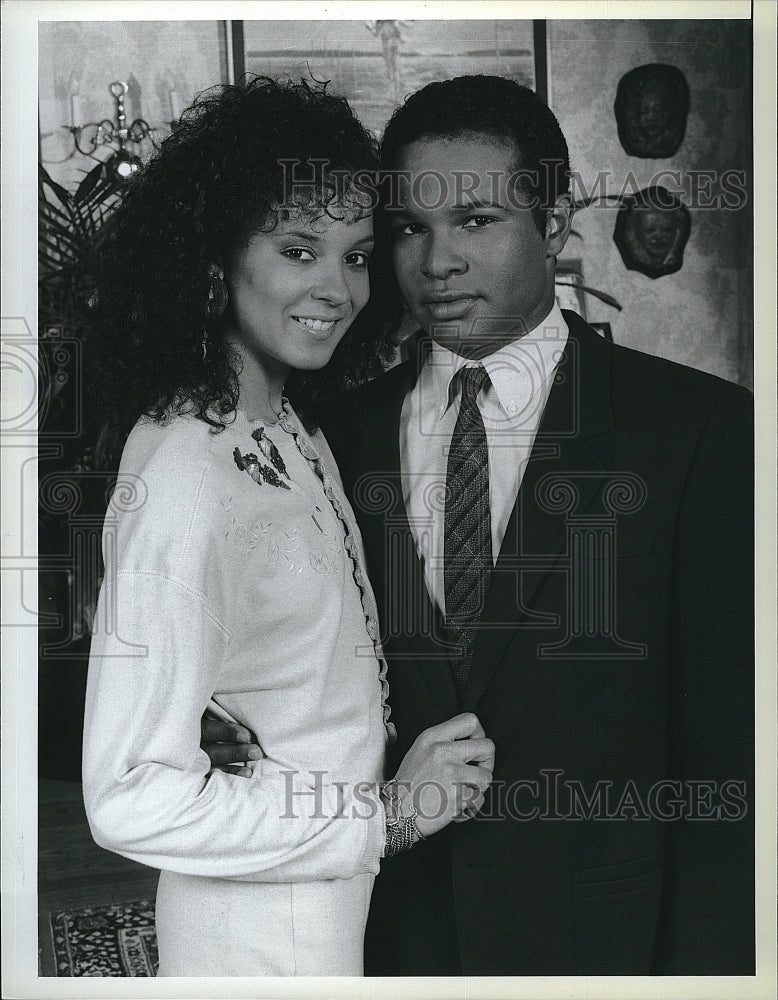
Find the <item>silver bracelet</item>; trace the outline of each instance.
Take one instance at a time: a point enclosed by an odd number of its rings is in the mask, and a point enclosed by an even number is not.
[[[380,784],[380,794],[388,800],[386,813],[386,834],[385,857],[393,856],[402,851],[410,849],[418,841],[426,839],[419,831],[416,823],[417,811],[411,802],[410,807],[410,812],[407,816],[403,814],[399,796],[396,790],[396,779]],[[389,806],[393,810],[393,815],[389,816]]]

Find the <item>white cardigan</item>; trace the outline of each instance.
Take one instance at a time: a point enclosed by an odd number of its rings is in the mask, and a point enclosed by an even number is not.
[[[377,871],[384,844],[384,816],[375,785],[382,774],[385,746],[391,731],[374,599],[366,578],[359,534],[323,435],[307,436],[289,406],[281,423],[265,429],[281,458],[277,479],[289,488],[256,481],[234,456],[255,455],[266,470],[274,468],[251,435],[263,422],[249,423],[243,412],[220,434],[192,416],[175,416],[163,425],[143,419],[127,440],[104,531],[105,578],[95,619],[87,689],[83,769],[85,803],[93,835],[98,844],[132,859],[192,879],[186,891],[213,894],[220,879],[269,884],[322,883],[328,913],[349,909],[349,881],[362,876],[359,899]],[[211,701],[257,736],[266,756],[248,779],[210,770],[209,760],[200,747],[200,717]],[[320,930],[335,942],[355,929],[347,922]],[[333,885],[325,881],[338,879],[345,897],[332,906]],[[315,905],[315,886],[310,886],[305,906]],[[261,915],[261,889],[250,904]],[[219,951],[214,945],[212,957],[219,975]],[[294,955],[285,971],[300,971]],[[220,929],[203,925],[205,938]]]

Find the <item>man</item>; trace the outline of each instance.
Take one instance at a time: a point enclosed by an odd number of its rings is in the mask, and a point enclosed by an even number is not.
[[[398,761],[421,731],[462,711],[474,711],[496,747],[494,781],[479,816],[384,862],[373,897],[366,949],[367,975],[753,974],[753,701],[751,396],[728,382],[605,342],[574,313],[560,313],[554,298],[555,261],[568,238],[571,216],[566,142],[552,113],[533,92],[501,78],[466,77],[422,88],[394,113],[383,138],[382,166],[396,174],[384,201],[397,282],[411,314],[427,335],[413,358],[369,385],[328,432],[360,522],[382,618]]]

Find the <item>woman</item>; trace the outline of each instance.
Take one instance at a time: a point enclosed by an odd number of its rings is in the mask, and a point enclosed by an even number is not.
[[[404,760],[394,781],[380,787],[384,750],[392,734],[374,599],[365,574],[360,538],[325,439],[313,429],[313,405],[327,386],[375,367],[386,344],[357,319],[368,299],[373,220],[358,174],[375,166],[374,142],[342,100],[317,89],[260,78],[198,99],[128,191],[104,245],[89,348],[100,374],[97,389],[125,427],[137,419],[126,444],[104,532],[105,578],[95,620],[85,718],[84,795],[93,836],[104,847],[162,870],[156,906],[161,975],[361,975],[363,930],[378,860],[468,815],[458,791],[467,786],[477,798],[489,782],[492,748],[473,715],[460,716],[422,735]],[[207,708],[253,732],[264,750],[250,780],[215,771],[199,747],[201,714]],[[294,371],[321,372],[298,380],[297,397],[308,428],[283,395]]]

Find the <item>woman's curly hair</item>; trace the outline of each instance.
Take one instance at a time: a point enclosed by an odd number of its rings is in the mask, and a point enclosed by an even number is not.
[[[325,164],[307,209],[326,211],[331,200],[342,200],[355,174],[376,171],[377,142],[355,117],[345,98],[326,93],[326,87],[254,77],[241,84],[218,87],[201,94],[182,116],[151,161],[131,181],[123,201],[104,228],[98,256],[97,287],[89,317],[87,347],[93,389],[108,416],[123,433],[143,414],[160,419],[168,412],[190,412],[219,429],[238,404],[238,357],[220,335],[224,319],[205,319],[210,264],[234,258],[257,232],[273,229],[288,190],[291,160],[299,177],[317,160]],[[308,424],[315,424],[319,407],[331,393],[377,374],[393,354],[391,324],[383,322],[384,306],[374,300],[354,322],[326,367],[318,372],[293,374],[285,388]],[[202,349],[204,331],[208,334],[206,359]],[[377,288],[390,287],[379,276]]]

